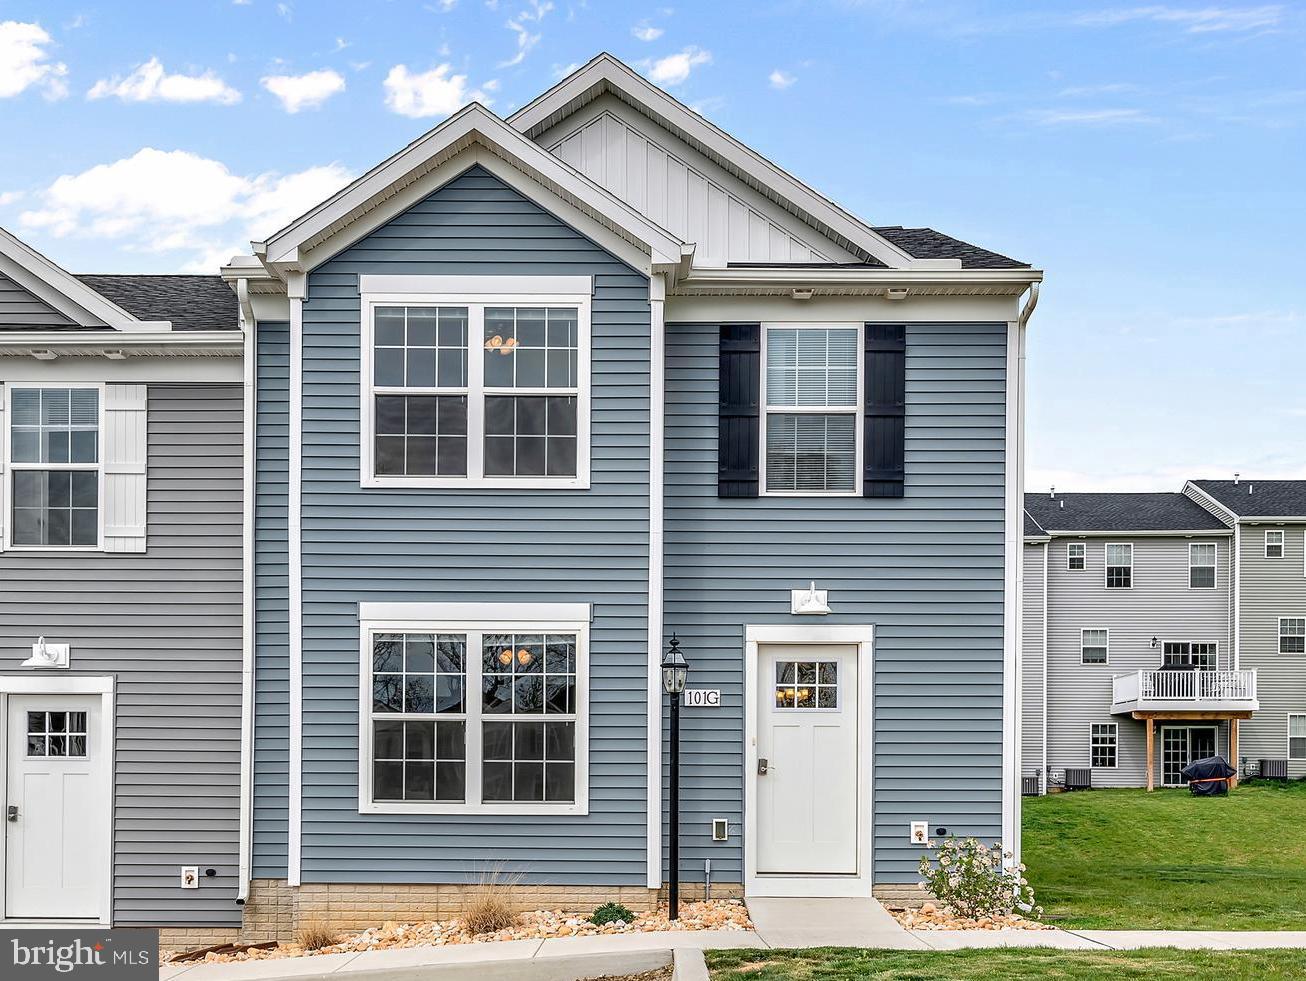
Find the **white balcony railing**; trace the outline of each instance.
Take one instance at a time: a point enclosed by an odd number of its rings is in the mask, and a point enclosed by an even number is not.
[[[1255,711],[1258,707],[1256,670],[1142,670],[1113,678],[1113,702],[1116,710],[1136,710],[1170,705],[1180,708],[1223,708]]]

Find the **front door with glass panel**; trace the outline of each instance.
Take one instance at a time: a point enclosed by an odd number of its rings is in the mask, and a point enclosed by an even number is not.
[[[759,650],[759,701],[757,740],[757,815],[754,829],[758,874],[794,875],[856,874],[858,866],[858,762],[857,647],[852,645],[802,645],[762,645]]]
[[[1179,786],[1184,785],[1182,770],[1192,761],[1213,756],[1217,753],[1217,730],[1213,727],[1163,727],[1162,732],[1162,776],[1164,785]]]
[[[107,812],[103,769],[109,762],[101,738],[102,699],[97,695],[12,695],[8,696],[4,915],[11,919],[94,919],[100,917],[108,866],[105,831],[98,826]]]

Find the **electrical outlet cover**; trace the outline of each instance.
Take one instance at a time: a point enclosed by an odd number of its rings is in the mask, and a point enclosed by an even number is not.
[[[912,821],[910,827],[910,841],[913,845],[926,846],[929,840],[928,829],[928,821]]]
[[[181,880],[180,884],[182,889],[198,889],[199,883],[199,872],[198,867],[181,867]]]

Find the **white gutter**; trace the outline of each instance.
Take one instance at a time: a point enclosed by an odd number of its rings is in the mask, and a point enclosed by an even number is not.
[[[1049,594],[1048,590],[1050,551],[1050,543],[1045,541],[1043,545],[1042,624],[1042,677],[1041,700],[1042,704],[1041,715],[1041,757],[1040,788],[1043,795],[1048,794],[1048,662],[1048,627],[1049,609],[1048,604]]]
[[[875,268],[804,268],[793,266],[779,267],[749,267],[695,268],[677,284],[677,290],[754,287],[788,288],[799,285],[815,289],[929,286],[932,292],[945,287],[960,291],[978,288],[991,293],[1010,292],[1018,295],[1029,287],[1030,295],[1017,323],[1023,328],[1037,303],[1037,286],[1044,274],[1037,269],[955,269],[951,270]]]
[[[664,492],[665,304],[666,283],[663,276],[650,276],[650,459],[649,482],[649,538],[647,644],[648,651],[646,707],[647,719],[646,884],[651,890],[662,886],[662,823],[661,710],[662,698],[660,672],[662,644],[664,549]]]
[[[249,319],[244,321],[243,457],[242,502],[242,694],[240,776],[238,905],[244,905],[248,898],[252,871],[252,820],[255,671],[255,536],[257,401],[257,354],[256,323]]]
[[[117,350],[144,355],[151,352],[142,349],[154,349],[161,355],[208,354],[239,356],[243,354],[244,344],[241,332],[234,330],[184,331],[149,331],[69,330],[65,331],[6,331],[0,334],[0,355],[28,355],[33,350],[44,350],[74,356],[80,352],[99,354],[106,350]]]
[[[1242,526],[1240,521],[1235,520],[1233,531],[1233,555],[1231,561],[1234,572],[1234,591],[1233,614],[1234,624],[1233,651],[1233,670],[1240,670],[1241,624],[1241,548]]]
[[[1215,529],[1161,530],[1130,530],[1126,529],[1110,531],[1047,529],[1047,537],[1052,538],[1060,537],[1069,538],[1123,538],[1146,537],[1227,537],[1233,533],[1227,528],[1214,528]]]
[[[290,332],[288,513],[288,589],[289,707],[287,869],[287,885],[298,887],[301,883],[301,852],[303,761],[302,721],[303,699],[302,672],[303,645],[302,542],[303,331],[303,303],[306,296],[306,276],[302,273],[291,273],[288,278],[290,309]]]

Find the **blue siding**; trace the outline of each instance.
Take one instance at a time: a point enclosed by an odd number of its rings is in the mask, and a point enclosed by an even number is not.
[[[746,624],[791,623],[788,591],[812,580],[829,590],[834,613],[821,622],[874,624],[874,878],[877,883],[915,883],[920,850],[906,843],[912,818],[994,841],[1000,836],[1003,589],[1005,325],[908,325],[907,342],[906,498],[898,500],[768,498],[724,501],[717,497],[718,328],[710,325],[669,324],[667,357],[665,630],[678,632],[693,667],[693,685],[723,690],[723,708],[683,712],[682,875],[701,880],[704,859],[711,859],[715,880],[740,881],[742,874],[743,631]],[[709,821],[716,816],[731,820],[731,841],[711,842]]]
[[[639,884],[643,880],[645,857],[645,690],[648,538],[649,354],[648,282],[644,277],[484,170],[475,167],[311,273],[304,310],[304,750],[303,873],[305,881],[469,881],[498,861],[538,882]],[[592,487],[587,491],[364,490],[359,487],[359,274],[593,275],[596,283],[592,307]],[[358,603],[365,601],[592,602],[591,655],[590,814],[584,817],[358,815]]]
[[[282,878],[286,877],[289,754],[287,496],[288,492],[289,374],[289,325],[285,323],[259,323],[257,334],[257,389],[256,440],[257,466],[255,575],[256,579],[256,670],[253,877],[258,878]]]

